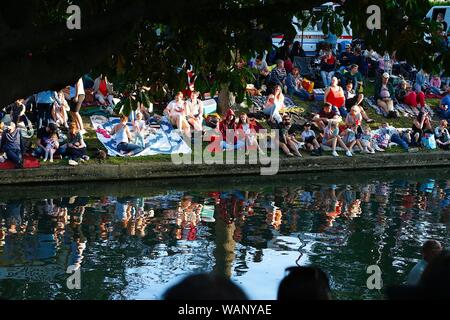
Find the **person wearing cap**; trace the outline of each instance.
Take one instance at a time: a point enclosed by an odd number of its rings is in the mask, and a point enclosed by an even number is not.
[[[383,111],[388,117],[395,117],[394,114],[396,114],[394,110],[394,102],[393,98],[395,97],[394,89],[392,85],[389,81],[390,76],[387,72],[383,73],[381,82],[377,83],[375,87],[375,97],[377,104]]]
[[[310,151],[311,151],[311,155],[316,156],[321,156],[323,151],[318,142],[316,138],[316,134],[315,133],[311,128],[311,122],[310,124],[309,122],[304,125],[304,129],[301,135],[302,139],[302,140],[305,144],[305,148]]]
[[[46,141],[55,133],[59,132],[58,131],[57,125],[55,123],[51,122],[46,126],[41,128],[37,130],[36,148],[33,153],[33,156],[39,158],[44,156],[45,154]]]

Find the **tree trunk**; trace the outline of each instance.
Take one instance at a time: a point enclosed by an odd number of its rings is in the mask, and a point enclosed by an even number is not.
[[[219,114],[224,115],[226,114],[227,110],[235,104],[235,98],[233,94],[229,91],[229,87],[228,84],[223,84],[220,86],[219,97],[219,101],[218,108]]]

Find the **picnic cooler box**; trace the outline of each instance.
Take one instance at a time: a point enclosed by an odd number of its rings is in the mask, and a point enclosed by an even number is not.
[[[324,89],[314,89],[313,91],[315,99],[315,101],[324,101],[324,93],[325,93]]]
[[[204,114],[205,116],[209,114],[216,113],[217,111],[217,103],[215,99],[209,99],[204,101],[203,102]]]

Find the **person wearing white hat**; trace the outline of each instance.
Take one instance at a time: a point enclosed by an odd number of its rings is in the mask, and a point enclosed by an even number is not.
[[[381,82],[376,85],[375,92],[375,97],[377,101],[377,105],[381,108],[388,117],[395,117],[396,113],[394,110],[394,102],[393,98],[395,97],[394,93],[394,89],[392,85],[389,81],[390,76],[387,72],[383,73]]]

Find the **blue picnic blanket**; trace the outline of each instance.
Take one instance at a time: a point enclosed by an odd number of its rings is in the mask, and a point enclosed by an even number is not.
[[[143,151],[135,156],[149,156],[159,154],[174,154],[178,153],[185,154],[189,154],[193,151],[191,149],[173,127],[167,119],[163,117],[160,124],[160,129],[156,130],[149,128],[146,129],[144,136],[145,147]],[[103,116],[96,115],[91,117],[91,121],[95,130],[102,129],[106,129],[106,131],[110,132],[114,126],[121,122],[118,118],[107,118]],[[105,137],[103,133],[97,132],[97,137],[107,150],[109,156],[125,156],[118,151],[113,137]],[[128,125],[133,136],[134,134],[133,126],[130,122]]]

